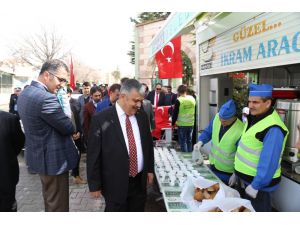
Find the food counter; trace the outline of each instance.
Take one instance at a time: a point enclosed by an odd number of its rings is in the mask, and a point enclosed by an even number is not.
[[[282,165],[282,173],[281,182],[279,188],[273,193],[272,198],[272,204],[275,209],[279,211],[286,212],[299,212],[300,210],[300,175],[294,172],[291,168],[287,163],[283,162]]]
[[[205,164],[201,165],[196,165],[192,163],[191,153],[176,152],[174,148],[170,147],[154,147],[155,155],[155,173],[161,193],[162,193],[164,201],[167,211],[174,212],[190,211],[186,205],[182,202],[180,196],[183,185],[187,177],[186,175],[192,176],[196,177],[200,175],[207,179],[216,181],[221,182],[209,169]],[[161,157],[166,157],[165,159],[172,162],[170,166],[165,166],[161,161]]]

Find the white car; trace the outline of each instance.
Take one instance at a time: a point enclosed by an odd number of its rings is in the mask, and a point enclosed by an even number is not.
[[[78,98],[83,94],[73,94],[72,93],[71,98],[78,100]]]

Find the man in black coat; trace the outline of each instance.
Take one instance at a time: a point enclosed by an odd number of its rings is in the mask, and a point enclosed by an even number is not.
[[[152,107],[164,106],[165,104],[165,93],[162,92],[162,85],[159,83],[158,82],[155,86],[155,90],[150,91],[146,98],[148,100],[152,102],[150,103],[154,106]]]
[[[0,130],[0,185],[0,212],[12,212],[17,211],[17,207],[15,198],[16,188],[19,178],[19,167],[18,163],[17,156],[23,148],[25,142],[25,138],[21,128],[19,120],[17,116],[0,110],[0,119],[1,123]]]
[[[92,196],[97,198],[103,195],[105,199],[106,205],[105,211],[144,211],[147,191],[146,186],[153,183],[154,171],[154,159],[153,144],[148,119],[146,114],[143,110],[138,110],[141,106],[143,98],[142,86],[137,80],[129,79],[121,87],[119,99],[114,106],[109,107],[93,116],[88,140],[87,159],[87,171],[88,183]]]
[[[75,131],[75,132],[72,136],[75,144],[79,152],[79,159],[76,167],[72,169],[71,175],[75,184],[86,184],[87,182],[80,177],[79,171],[80,161],[83,150],[83,144],[81,138],[80,139],[82,132],[80,120],[80,103],[75,99],[71,97],[73,91],[69,88],[68,87],[67,92],[69,98],[70,106],[72,114],[71,118]]]
[[[22,89],[19,87],[18,87],[14,89],[14,93],[13,94],[12,93],[10,97],[9,108],[9,112],[18,116],[19,119],[19,116],[17,107],[17,103],[18,97],[20,94]]]

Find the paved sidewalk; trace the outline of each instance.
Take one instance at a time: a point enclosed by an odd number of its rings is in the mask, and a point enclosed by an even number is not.
[[[42,194],[41,189],[42,189],[40,179],[38,175],[28,173],[25,163],[24,158],[22,153],[19,157],[20,173],[20,177],[19,182],[17,186],[16,196],[18,207],[18,211],[25,212],[40,212],[44,211],[44,206]],[[72,177],[70,175],[70,212],[100,212],[104,211],[105,206],[105,202],[103,198],[95,199],[90,196],[87,184],[83,185],[78,185],[73,183]],[[149,191],[148,198],[146,206],[146,211],[158,212],[161,211],[166,211],[164,204],[162,200],[156,201],[157,197],[159,196],[157,192]],[[85,168],[86,160],[86,156],[87,155],[83,154],[81,160],[80,169],[80,173],[83,178],[86,179],[86,173]]]

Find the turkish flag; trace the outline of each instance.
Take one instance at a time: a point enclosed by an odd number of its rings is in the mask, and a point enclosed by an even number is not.
[[[71,57],[70,72],[70,86],[74,91],[76,87],[75,82],[75,78],[73,68],[73,64],[72,57]]]
[[[155,57],[158,68],[159,77],[160,79],[177,78],[182,78],[183,72],[182,60],[181,53],[181,36],[178,36],[169,42],[157,53]]]
[[[169,108],[172,106],[160,106],[154,109],[155,121],[155,128],[156,129],[152,130],[152,137],[154,137],[157,139],[161,139],[161,132],[162,128],[168,128],[172,127],[171,125],[171,121],[169,121]]]

